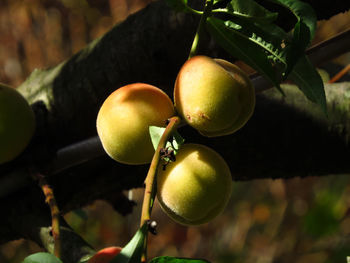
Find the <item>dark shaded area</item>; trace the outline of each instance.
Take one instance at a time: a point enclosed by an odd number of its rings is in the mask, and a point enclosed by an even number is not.
[[[207,145],[217,150],[228,163],[233,173],[234,180],[246,180],[268,178],[279,178],[302,177],[314,175],[324,175],[350,172],[350,148],[337,131],[330,131],[329,127],[323,123],[317,121],[305,112],[271,99],[262,95],[258,95],[256,109],[254,115],[244,127],[233,135],[208,139],[199,135],[196,131],[188,127],[184,127],[180,132],[185,135],[187,142],[194,142]]]
[[[49,183],[55,186],[55,191],[61,194],[57,194],[57,201],[63,213],[82,207],[98,199],[103,199],[108,201],[122,214],[126,214],[130,212],[134,204],[123,195],[121,191],[143,186],[143,182],[149,165],[131,166],[120,164],[105,155],[96,159],[75,167],[49,178]],[[69,187],[67,187],[67,181],[69,181]]]
[[[74,56],[63,66],[59,75],[53,80],[52,87],[53,96],[50,120],[51,139],[58,148],[73,142],[96,134],[95,122],[98,110],[105,98],[114,90],[129,83],[142,82],[161,87],[171,96],[173,83],[176,77],[176,73],[186,58],[195,31],[197,18],[188,15],[176,14],[164,6],[164,3],[157,2],[147,7],[124,21],[122,26],[116,26],[95,44],[90,45],[95,49],[91,53],[89,47]],[[179,47],[188,47],[188,49]]]
[[[347,1],[340,0],[328,1],[306,0],[303,1],[306,2],[312,6],[312,7],[315,11],[317,18],[317,20],[326,20],[335,15],[349,10],[350,8],[350,3]]]

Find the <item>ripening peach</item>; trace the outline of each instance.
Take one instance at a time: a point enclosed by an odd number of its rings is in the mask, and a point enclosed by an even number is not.
[[[195,225],[207,223],[223,211],[228,201],[231,194],[232,179],[230,170],[224,159],[215,151],[203,145],[195,144],[183,144],[176,156],[176,161],[168,164],[165,169],[160,168],[157,177],[157,198],[162,209],[175,221],[184,225]]]
[[[20,154],[22,153],[29,143],[35,131],[35,117],[31,107],[23,96],[15,89],[0,83],[0,164],[13,160]]]
[[[220,59],[214,59],[204,56],[195,56],[187,61],[180,70],[177,77],[175,85],[174,94],[175,106],[180,116],[191,126],[196,129],[203,135],[211,137],[227,135],[232,133],[243,127],[252,115],[255,107],[255,93],[251,82],[247,75],[235,65],[227,61]]]
[[[92,257],[89,259],[88,263],[109,263],[113,258],[119,254],[122,249],[121,247],[113,246],[112,247],[108,247],[100,250]]]
[[[112,93],[104,102],[99,111],[97,118],[97,131],[105,150],[109,156],[119,162],[127,164],[143,164],[151,162],[154,152],[149,132],[149,126],[166,126],[166,120],[175,115],[175,112],[173,104],[169,97],[161,90],[154,86],[142,83],[136,83],[121,87]]]

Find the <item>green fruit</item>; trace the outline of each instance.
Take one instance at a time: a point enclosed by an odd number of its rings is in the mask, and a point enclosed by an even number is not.
[[[0,83],[0,164],[13,160],[27,147],[35,131],[35,116],[30,106],[24,97],[15,89]]]
[[[149,126],[157,126],[166,127],[166,120],[175,115],[175,112],[173,104],[169,97],[159,88],[143,83],[135,83],[120,88],[115,91],[106,99],[101,107],[97,117],[97,131],[105,150],[109,156],[119,162],[127,164],[143,164],[151,162],[154,152],[154,150],[149,133]]]
[[[226,135],[233,133],[245,125],[253,113],[255,106],[255,94],[254,89],[250,80],[246,74],[236,66],[227,61],[220,59],[214,59],[204,56],[195,56],[189,60],[183,65],[178,74],[175,85],[174,94],[175,105],[178,112],[189,125],[196,129],[203,135],[211,137]]]
[[[172,219],[181,224],[186,225],[196,225],[206,223],[211,220],[223,211],[231,195],[232,177],[228,166],[223,158],[213,150],[205,146],[197,144],[184,144],[176,156],[176,161],[168,164],[165,170],[160,168],[157,177],[157,198],[162,208]]]

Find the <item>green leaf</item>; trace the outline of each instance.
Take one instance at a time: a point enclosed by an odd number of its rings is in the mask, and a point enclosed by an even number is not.
[[[275,69],[280,71],[281,77],[285,78],[289,73],[295,64],[298,58],[302,55],[304,55],[304,50],[299,51],[300,49],[297,50],[296,45],[292,43],[292,39],[283,29],[278,26],[274,24],[260,23],[257,22],[253,23],[252,22],[237,18],[232,18],[231,21],[225,21],[225,25],[239,32],[257,45],[264,49],[268,58],[273,61],[275,65]]]
[[[270,1],[285,7],[289,9],[303,25],[303,34],[307,32],[308,32],[308,36],[305,40],[308,44],[310,43],[314,36],[316,30],[317,24],[317,18],[313,9],[310,5],[302,1],[296,0],[268,0]]]
[[[23,263],[63,263],[62,261],[52,254],[44,252],[40,252],[31,255],[25,258],[22,262]]]
[[[136,233],[132,239],[129,242],[121,251],[118,255],[111,260],[110,263],[137,263],[141,262],[141,258],[143,251],[146,234],[148,230],[146,222]]]
[[[313,237],[318,239],[322,237],[331,235],[336,233],[339,229],[341,219],[344,214],[337,211],[337,207],[342,194],[344,190],[336,192],[334,191],[324,190],[316,194],[316,198],[313,205],[312,205],[303,219],[303,230],[308,234]]]
[[[310,41],[310,33],[309,29],[306,25],[306,24],[301,21],[298,21],[295,25],[293,33],[293,42],[298,49],[302,52],[306,49]]]
[[[318,104],[327,116],[327,110],[326,97],[323,82],[321,77],[316,69],[309,60],[305,54],[297,63],[291,73],[289,77],[298,87],[305,95],[309,100]]]
[[[293,32],[292,38],[279,27],[271,22],[276,18],[276,14],[269,11],[252,0],[247,1],[243,0],[232,0],[225,9],[215,9],[212,13],[224,13],[232,16],[230,22],[226,21],[225,24],[234,23],[242,27],[232,26],[231,28],[241,33],[252,41],[261,46],[267,53],[268,58],[273,60],[273,62],[278,62],[283,64],[283,70],[280,74],[285,80],[299,59],[304,56],[306,47],[309,45],[315,33],[317,20],[313,9],[307,4],[298,0],[269,0],[288,9],[294,14],[297,19]]]
[[[265,52],[268,59],[272,60],[276,71],[278,70],[284,79],[287,77],[299,58],[304,55],[304,47],[299,46],[298,43],[294,43],[295,40],[290,37],[282,28],[274,24],[253,23],[238,18],[234,18],[229,21],[225,21],[225,25],[230,28],[239,32],[243,36],[247,38],[252,42],[261,47]]]
[[[152,143],[155,150],[157,149],[159,142],[163,133],[164,133],[165,129],[164,127],[150,126],[149,129],[149,131],[151,138]],[[174,154],[178,154],[177,153],[180,147],[184,142],[184,140],[180,134],[176,131],[172,133],[172,138],[167,142],[166,147],[170,147],[173,151],[174,149]]]
[[[185,141],[183,137],[176,131],[175,131],[172,136],[173,136],[173,139],[171,143],[172,147],[174,150],[175,156],[183,143],[184,144]]]
[[[279,27],[273,24],[266,24],[252,23],[245,21],[241,19],[234,19],[230,21],[225,21],[225,25],[229,28],[231,28],[239,32],[242,36],[247,38],[252,42],[264,49],[267,56],[270,59],[275,63],[283,64],[283,68],[287,68],[287,61],[286,54],[285,50],[281,47],[282,43],[288,43],[289,39],[288,35]]]
[[[284,73],[284,77],[287,78],[287,77],[290,73],[297,62],[305,53],[305,50],[308,44],[309,35],[308,34],[308,30],[305,26],[305,24],[298,21],[295,26],[294,29],[293,37],[292,41],[286,49],[286,55],[287,67]]]
[[[149,127],[149,131],[153,147],[156,151],[157,148],[162,135],[164,133],[165,129],[164,127],[150,126]]]
[[[225,24],[225,22],[219,19],[213,17],[207,18],[207,28],[210,33],[218,44],[222,47],[229,53],[235,57],[243,61],[256,70],[268,80],[275,86],[283,93],[280,87],[279,83],[279,79],[277,79],[277,74],[264,50],[258,45],[252,41],[246,36],[242,34],[236,30],[232,29],[230,24]]]
[[[196,259],[182,258],[178,258],[166,256],[161,256],[163,257],[157,257],[152,259],[149,263],[210,263],[209,261],[201,259]]]
[[[261,22],[268,23],[273,21],[277,18],[278,14],[274,12],[271,12],[263,7],[253,0],[233,0],[227,5],[226,9],[219,9],[219,12],[224,12],[228,14],[246,19],[248,19],[251,21]],[[212,11],[215,13],[215,10]]]
[[[297,0],[270,0],[270,1],[285,7],[289,9],[295,16],[298,20],[294,27],[293,33],[293,37],[292,41],[287,49],[287,67],[283,76],[287,77],[299,59],[299,58],[303,56],[307,47],[311,42],[314,36],[316,30],[317,24],[317,18],[313,9],[310,5],[304,2]]]

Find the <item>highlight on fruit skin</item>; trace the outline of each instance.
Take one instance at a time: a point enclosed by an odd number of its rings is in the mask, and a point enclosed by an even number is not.
[[[204,56],[195,56],[185,62],[179,72],[175,83],[174,94],[175,107],[180,116],[191,126],[196,129],[204,136],[213,137],[231,134],[243,127],[253,114],[255,106],[255,91],[248,75],[235,65],[225,60],[219,59],[214,59]]]
[[[88,263],[109,263],[113,258],[119,254],[122,249],[121,247],[116,246],[112,246],[100,250],[92,257],[88,260]]]
[[[171,99],[160,89],[152,85],[141,83],[134,83],[122,87],[113,92],[104,102],[99,111],[97,118],[97,131],[103,146],[108,155],[116,161],[127,164],[143,164],[151,162],[154,152],[154,150],[149,133],[149,126],[155,126],[166,127],[166,120],[175,115],[175,110]]]
[[[15,89],[4,84],[0,84],[0,164],[8,162],[14,159],[23,152],[28,145],[35,131],[35,116],[32,109],[24,97]]]
[[[157,175],[157,198],[163,211],[171,218],[175,221],[183,225],[197,225],[209,222],[223,211],[230,197],[232,188],[232,179],[230,170],[224,159],[218,153],[204,145],[196,144],[183,144],[176,156],[176,161],[168,164],[164,170],[160,168]]]

